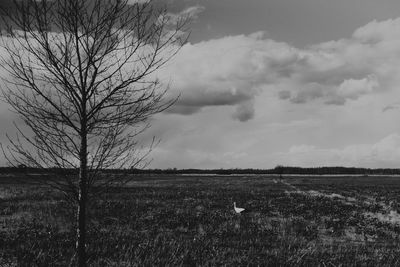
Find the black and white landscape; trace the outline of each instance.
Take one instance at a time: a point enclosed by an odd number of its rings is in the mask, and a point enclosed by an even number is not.
[[[0,266],[367,266],[398,266],[400,231],[400,126],[397,122],[400,112],[400,2],[392,0],[245,0],[0,0],[0,145]]]

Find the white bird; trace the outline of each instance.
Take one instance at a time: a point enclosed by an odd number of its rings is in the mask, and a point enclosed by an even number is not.
[[[239,214],[245,210],[246,209],[242,208],[236,207],[236,202],[234,202],[234,209],[237,214]]]

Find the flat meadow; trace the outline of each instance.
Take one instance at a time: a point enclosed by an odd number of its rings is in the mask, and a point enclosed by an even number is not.
[[[261,266],[400,266],[400,177],[386,176],[286,176],[281,181],[278,176],[251,175],[229,176],[205,175],[139,175],[132,178],[132,182],[120,187],[113,187],[89,203],[88,242],[88,261],[90,266],[193,266],[198,265]],[[0,180],[0,266],[69,266],[74,252],[74,212],[61,194],[46,186],[30,185],[16,180],[11,176],[2,176]],[[233,208],[233,202],[249,211],[242,214],[236,214]]]

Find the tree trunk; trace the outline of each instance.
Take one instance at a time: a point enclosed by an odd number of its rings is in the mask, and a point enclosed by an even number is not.
[[[81,134],[80,162],[79,181],[79,194],[77,216],[77,231],[76,244],[77,262],[79,267],[86,267],[86,210],[88,189],[87,180],[87,134],[84,129]]]

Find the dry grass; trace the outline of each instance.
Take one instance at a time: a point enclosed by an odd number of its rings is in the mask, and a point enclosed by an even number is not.
[[[296,266],[399,266],[400,223],[393,216],[397,213],[400,193],[400,179],[391,177],[343,178],[336,177],[292,178],[286,180],[287,184],[273,182],[273,177],[250,176],[198,177],[167,176],[163,177],[139,177],[126,187],[114,188],[90,204],[90,215],[88,252],[90,266],[195,265],[251,265]],[[30,187],[25,185],[2,183],[0,191],[0,253],[0,266],[66,266],[72,261],[74,243],[73,216],[67,204],[61,197],[44,187]],[[232,205],[233,201],[252,211],[246,214],[238,215],[234,213]]]

